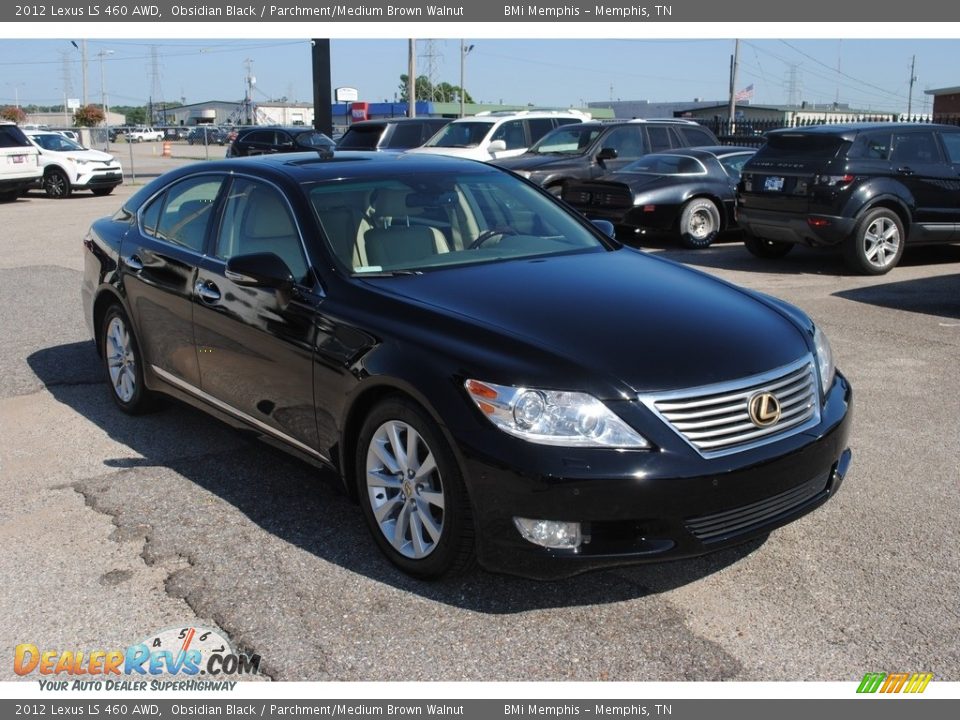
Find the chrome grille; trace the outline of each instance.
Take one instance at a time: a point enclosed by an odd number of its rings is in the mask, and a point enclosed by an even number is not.
[[[733,382],[699,388],[695,390],[642,397],[642,401],[663,419],[676,432],[704,456],[720,455],[743,450],[776,440],[819,423],[818,386],[814,364],[809,358],[773,372]],[[780,408],[780,416],[773,424],[760,428],[750,419],[749,400],[759,393],[770,393],[778,400]]]

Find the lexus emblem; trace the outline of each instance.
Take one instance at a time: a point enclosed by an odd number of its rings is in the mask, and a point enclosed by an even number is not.
[[[766,392],[760,392],[750,398],[748,407],[750,420],[758,427],[768,427],[774,424],[780,419],[781,413],[781,409],[779,401],[772,393]]]

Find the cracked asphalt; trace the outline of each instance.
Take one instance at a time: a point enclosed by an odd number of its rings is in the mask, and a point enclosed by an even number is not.
[[[329,476],[183,405],[170,402],[155,414],[129,419],[113,407],[80,310],[81,239],[91,220],[112,213],[134,189],[127,184],[105,199],[82,193],[58,202],[36,193],[0,208],[4,229],[0,262],[0,500],[0,652],[11,654],[18,642],[65,650],[123,647],[163,628],[191,624],[220,629],[241,649],[260,654],[267,677],[278,680],[858,680],[867,671],[927,671],[940,680],[960,680],[960,395],[960,246],[925,249],[907,253],[903,265],[881,279],[846,275],[839,257],[800,249],[782,260],[760,264],[733,240],[696,253],[658,242],[649,250],[798,304],[828,331],[838,364],[855,386],[854,464],[839,494],[819,510],[751,545],[694,560],[597,572],[559,582],[540,583],[476,571],[462,579],[424,584],[397,573],[376,551],[357,507],[336,490]],[[143,146],[140,173],[179,162],[159,159]],[[16,679],[10,662],[1,662],[0,680]]]

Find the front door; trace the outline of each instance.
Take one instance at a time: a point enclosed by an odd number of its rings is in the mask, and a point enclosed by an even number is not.
[[[273,436],[316,455],[317,433],[314,411],[312,361],[315,338],[314,321],[321,298],[313,273],[309,268],[299,230],[290,207],[281,192],[271,184],[251,178],[235,177],[225,198],[212,256],[205,257],[195,282],[194,323],[202,390],[217,405]],[[240,285],[227,277],[226,262],[234,256],[268,252],[276,254],[285,262],[296,282],[290,291]]]

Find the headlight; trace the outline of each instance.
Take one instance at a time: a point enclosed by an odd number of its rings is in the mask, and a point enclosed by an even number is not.
[[[597,447],[638,449],[649,448],[650,444],[596,398],[583,393],[503,386],[475,380],[466,380],[465,388],[477,406],[492,423],[505,432],[533,443],[571,447]]]
[[[814,332],[814,343],[823,395],[825,396],[832,385],[834,381],[836,369],[834,364],[831,347],[825,334],[817,327]]]
[[[83,165],[87,164],[92,161],[83,158],[73,157],[71,156],[67,158],[78,165]]]

